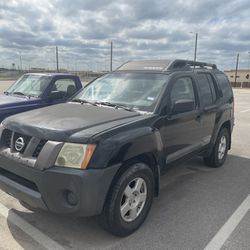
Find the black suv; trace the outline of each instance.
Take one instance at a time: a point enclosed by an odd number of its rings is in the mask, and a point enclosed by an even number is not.
[[[75,95],[70,102],[11,116],[2,122],[0,132],[1,137],[0,154],[0,185],[1,189],[14,196],[27,206],[57,213],[79,216],[88,216],[99,215],[103,226],[112,233],[119,236],[125,236],[136,230],[144,221],[150,209],[154,196],[159,196],[160,174],[171,164],[179,160],[185,160],[198,154],[204,157],[204,162],[210,167],[220,167],[225,161],[227,153],[231,146],[231,135],[234,123],[234,101],[232,89],[226,75],[217,69],[216,65],[182,60],[157,60],[130,62],[126,63],[116,70],[93,81]]]

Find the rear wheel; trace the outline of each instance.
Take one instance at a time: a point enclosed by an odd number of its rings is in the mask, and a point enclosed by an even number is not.
[[[108,197],[101,217],[102,226],[107,230],[113,234],[121,237],[126,236],[132,233],[139,228],[146,218],[151,206],[153,200],[154,192],[154,178],[153,174],[151,170],[148,166],[143,163],[137,163],[128,168],[120,177],[115,184]]]
[[[220,131],[215,144],[213,148],[212,152],[208,157],[204,157],[204,163],[208,166],[216,168],[222,166],[224,163],[226,159],[228,151],[229,145],[229,133],[227,128],[222,128],[221,131]]]

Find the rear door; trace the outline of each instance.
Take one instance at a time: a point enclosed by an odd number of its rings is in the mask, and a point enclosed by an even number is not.
[[[234,98],[232,88],[230,83],[226,75],[221,72],[217,73],[216,72],[215,76],[217,79],[218,84],[223,96],[222,98],[221,109],[222,110],[224,111],[224,119],[227,120],[231,120],[231,131],[232,131],[234,123]]]
[[[203,146],[207,145],[210,141],[212,136],[215,124],[216,114],[218,111],[217,101],[218,99],[218,91],[216,88],[215,80],[212,75],[208,72],[196,72],[196,74],[195,74],[199,92],[201,108],[201,112],[202,132],[202,142]]]
[[[169,114],[163,116],[163,123],[160,129],[165,151],[166,159],[167,164],[178,159],[195,151],[199,149],[201,144],[201,124],[200,117],[199,102],[197,93],[197,89],[192,74],[188,74],[186,75],[178,76],[171,80],[165,97],[167,101],[167,110],[169,110],[165,112]],[[194,105],[192,110],[185,112],[175,114],[171,114],[171,109],[176,101],[180,101],[181,100],[190,100],[194,101]]]

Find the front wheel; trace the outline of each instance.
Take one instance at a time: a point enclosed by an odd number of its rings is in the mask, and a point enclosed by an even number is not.
[[[229,133],[227,128],[224,128],[220,131],[215,144],[213,148],[212,152],[208,157],[204,157],[204,163],[208,166],[216,168],[222,166],[224,163],[226,159],[228,151],[229,145]]]
[[[128,235],[132,233],[139,228],[146,218],[151,206],[153,200],[154,192],[154,177],[152,171],[148,166],[143,163],[138,163],[131,166],[122,174],[113,187],[109,195],[105,204],[103,214],[102,212],[101,218],[102,226],[107,230],[113,234],[117,236],[123,237]]]

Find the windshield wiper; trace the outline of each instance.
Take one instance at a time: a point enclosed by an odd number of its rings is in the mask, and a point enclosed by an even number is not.
[[[15,92],[8,92],[8,94],[12,94],[22,96],[24,96],[28,98],[34,97],[38,97],[39,96],[29,94],[25,94],[21,92],[17,91]]]
[[[119,108],[123,109],[127,111],[133,111],[131,112],[135,111],[135,110],[127,106],[119,104],[107,102],[105,101],[96,101],[95,104],[100,105],[108,106],[113,107],[117,109]]]
[[[25,94],[21,92],[17,92],[19,91],[15,92],[12,92],[12,94],[25,96]]]
[[[75,99],[70,102],[76,102],[82,104],[86,103],[89,104],[96,106],[97,106],[97,104],[93,102],[87,100],[81,99]]]
[[[123,109],[127,111],[136,111],[124,105],[112,103],[104,101],[97,101],[93,102],[83,99],[74,99],[70,102],[77,102],[81,104],[86,104],[84,103],[90,104],[94,106],[100,105],[113,107],[117,109],[119,108]]]

